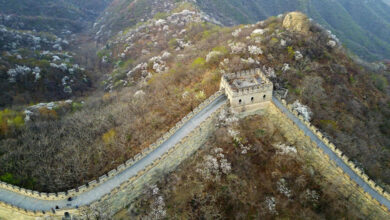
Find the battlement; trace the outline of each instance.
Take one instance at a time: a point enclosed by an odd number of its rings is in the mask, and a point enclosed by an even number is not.
[[[236,95],[259,92],[259,91],[263,91],[272,87],[272,84],[259,68],[255,69],[254,69],[243,71],[238,71],[240,72],[226,74],[222,77],[222,81],[224,81],[224,85],[230,85],[228,86],[232,91],[235,95]]]
[[[292,106],[291,104],[287,104],[285,100],[281,100],[275,96],[274,103],[280,113],[286,115],[288,114],[281,109],[285,108],[287,112],[289,112],[298,120],[296,121],[289,117],[288,124],[295,126],[300,132],[303,135],[310,137],[310,132],[325,146],[321,147],[314,139],[315,138],[311,139],[312,144],[319,147],[318,148],[320,151],[329,161],[337,166],[338,170],[341,174],[354,181],[356,185],[358,190],[368,198],[373,201],[382,209],[386,212],[389,212],[390,210],[388,201],[390,201],[390,194],[372,180],[357,166],[339,149],[317,128],[308,121],[304,120],[303,116],[298,113]],[[346,169],[342,169],[340,164],[344,164],[355,174],[351,174],[353,175],[347,173]],[[309,130],[305,131],[300,127],[299,128],[298,122],[302,123]],[[333,154],[341,160],[338,161],[332,160],[330,156]],[[356,178],[361,178],[362,182],[357,182]],[[368,193],[372,189],[375,193]],[[330,152],[325,150],[325,148],[329,148]],[[377,192],[377,197],[374,197]]]
[[[231,107],[236,110],[243,111],[249,111],[263,109],[268,107],[272,100],[273,84],[268,80],[260,69],[244,71],[223,75],[221,82],[221,90],[212,95],[187,115],[158,140],[133,158],[97,179],[75,189],[68,190],[67,192],[49,193],[42,193],[25,189],[0,182],[0,189],[9,191],[16,196],[27,198],[33,203],[35,199],[44,200],[48,203],[52,204],[52,207],[33,210],[28,210],[20,207],[22,199],[16,199],[18,202],[18,207],[5,202],[0,202],[0,217],[7,216],[16,213],[11,219],[27,219],[31,218],[51,216],[59,218],[71,214],[75,216],[84,215],[85,210],[89,210],[89,202],[80,207],[76,206],[60,206],[57,210],[56,205],[60,202],[66,201],[71,197],[76,197],[88,191],[95,190],[98,192],[105,187],[109,186],[109,184],[105,184],[109,179],[126,170],[131,168],[133,164],[145,157],[170,138],[190,120],[213,102],[220,98],[223,98],[220,106],[198,125],[199,129],[194,129],[168,150],[136,174],[120,184],[109,193],[101,196],[99,200],[93,202],[92,204],[99,207],[110,207],[110,210],[105,211],[119,210],[125,205],[129,204],[135,197],[141,193],[146,182],[156,181],[156,173],[162,174],[160,170],[171,171],[200,147],[201,147],[209,134],[213,132],[215,128],[216,118],[222,108],[225,107],[225,97],[222,95],[224,91],[229,100]],[[338,159],[346,165],[366,183],[366,189],[370,187],[383,197],[380,201],[373,198],[371,194],[360,186],[359,190],[378,204],[378,206],[387,212],[388,210],[388,200],[390,200],[390,194],[380,187],[351,161],[315,127],[305,120],[289,105],[284,100],[278,101],[275,99],[274,103],[278,103],[286,109],[285,115],[290,112],[308,128],[308,131],[302,130],[292,119],[288,122],[296,127],[302,135],[310,131],[335,154]],[[329,159],[329,155],[323,150],[325,156]],[[339,172],[344,172],[341,168]]]
[[[240,112],[248,111],[252,111],[262,109],[270,102],[272,98],[273,86],[272,82],[265,76],[261,69],[258,68],[249,70],[226,74],[222,76],[220,87],[226,94],[230,101],[230,104],[233,110]]]
[[[98,189],[108,187],[105,183],[119,174],[132,167],[136,163],[148,155],[171,137],[189,121],[200,112],[204,110],[208,106],[223,95],[223,91],[218,91],[204,101],[184,117],[173,127],[154,143],[121,165],[87,184],[71,189],[66,192],[50,193],[45,193],[33,191],[8,184],[0,181],[0,188],[9,191],[22,198],[29,198],[33,203],[35,199],[40,200],[44,200],[51,204],[52,207],[39,207],[33,210],[23,209],[20,202],[17,206],[10,205],[13,203],[0,202],[0,218],[3,217],[3,212],[17,212],[21,217],[11,219],[29,219],[29,215],[33,218],[43,216],[54,216],[53,219],[59,219],[63,217],[65,213],[70,213],[75,216],[83,215],[83,209],[88,210],[89,204],[82,204],[85,202],[80,200],[81,206],[66,206],[59,205],[70,198],[74,198],[88,191],[103,191]],[[172,161],[178,162],[186,158],[181,154],[173,156],[176,158],[165,161],[164,158],[171,153],[175,149],[180,148],[188,150],[196,149],[202,145],[187,144],[183,147],[184,140],[189,139],[202,142],[205,138],[189,138],[193,132],[202,132],[204,135],[209,133],[207,128],[203,127],[203,129],[191,131],[186,137],[182,139],[169,150],[162,155],[157,159],[126,181],[121,183],[109,193],[104,195],[98,200],[92,203],[98,205],[110,198],[115,200],[120,189],[128,186],[129,188],[126,195],[126,199],[130,193],[136,194],[141,192],[141,189],[137,191],[132,188],[132,183],[151,169],[158,164],[162,166],[166,169]],[[207,124],[215,124],[212,120],[224,105],[224,104],[214,112],[199,125],[201,127]],[[131,202],[125,204],[123,203],[116,204],[115,208],[121,208]],[[110,205],[114,206],[114,202],[110,201]],[[212,128],[214,126],[206,126]],[[191,148],[186,146],[191,145]]]

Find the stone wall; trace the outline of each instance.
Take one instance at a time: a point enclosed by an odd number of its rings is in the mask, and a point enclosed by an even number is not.
[[[0,220],[6,219],[19,220],[30,220],[43,219],[46,217],[53,217],[53,219],[62,219],[62,217],[66,214],[64,213],[69,213],[70,215],[77,216],[80,214],[79,210],[73,209],[68,209],[56,210],[56,212],[48,211],[50,212],[40,211],[33,211],[22,209],[13,205],[8,204],[0,201]]]
[[[206,141],[209,135],[213,133],[216,129],[215,125],[217,121],[217,116],[222,108],[223,108],[227,105],[223,105],[203,122],[199,126],[161,157],[135,176],[98,201],[88,206],[82,207],[80,209],[86,216],[91,211],[97,209],[108,216],[112,216],[120,210],[124,208],[144,192],[146,183],[151,184],[155,183],[161,179],[165,175],[172,171],[186,159],[197,151]]]
[[[157,181],[164,175],[169,172],[174,170],[180,163],[194,153],[205,142],[207,138],[215,129],[216,116],[224,105],[204,121],[186,137],[157,160],[133,177],[116,188],[111,192],[92,204],[76,209],[68,209],[56,210],[56,212],[32,211],[24,210],[14,206],[0,202],[0,217],[6,217],[10,219],[35,219],[36,217],[53,216],[60,218],[67,212],[76,216],[80,216],[88,214],[91,210],[98,209],[109,216],[114,214],[119,210],[125,207],[141,194],[146,183],[151,184]],[[131,166],[136,162],[154,150],[170,137],[185,123],[223,93],[219,91],[204,102],[186,116],[171,129],[153,144],[142,152],[110,172],[87,184],[66,192],[54,193],[49,194],[36,192],[24,189],[4,183],[0,183],[0,187],[31,197],[49,200],[57,200],[80,194],[93,188],[122,171]],[[280,101],[313,132],[322,141],[350,167],[355,172],[375,190],[389,200],[389,194],[380,187],[376,185],[374,181],[370,180],[366,174],[358,168],[317,129],[291,109],[291,105],[286,105],[285,100]],[[307,138],[306,142],[310,144],[310,139],[290,120],[277,109],[273,103],[267,101],[267,111],[283,121],[280,125],[281,129],[288,131],[295,137]],[[387,208],[374,199],[361,188],[357,186],[356,191],[369,198],[371,202],[387,212]],[[327,163],[335,166],[335,170],[348,178],[323,151],[321,156],[328,159]],[[311,149],[304,149],[307,151],[313,150]]]
[[[285,100],[280,100],[280,102],[304,124],[330,149],[350,168],[364,180],[369,186],[376,191],[381,195],[388,200],[390,200],[389,194],[386,192],[372,180],[361,170],[351,161],[332,143],[314,126],[304,119],[297,111],[293,110],[292,106],[286,104]],[[296,134],[303,135],[310,140],[312,146],[317,146],[316,143],[312,142],[308,136],[306,136],[302,130],[292,121],[286,116],[272,103],[269,107],[269,111],[276,112],[282,116],[278,116],[282,118],[287,122],[283,125],[281,125],[281,128],[285,129],[289,128],[296,131]],[[376,200],[368,193],[364,191],[361,187],[351,180],[352,183],[356,189],[358,191],[383,210],[390,213],[387,207],[382,204]],[[339,167],[333,161],[329,159],[329,156],[318,147],[315,147],[320,151],[324,158],[326,158],[329,164],[334,165],[336,170],[350,180],[350,177]]]
[[[112,170],[99,178],[77,188],[66,191],[68,192],[48,193],[43,193],[29,190],[15,186],[0,181],[0,187],[7,190],[11,191],[30,197],[46,200],[60,200],[76,196],[93,188],[101,184],[131,166],[154,150],[167,140],[189,120],[212,102],[224,93],[222,91],[218,91],[203,102],[179,121],[179,122],[160,138],[158,140],[133,158],[128,160],[123,164],[119,165],[117,168]],[[64,212],[73,213],[78,216],[81,210],[87,210],[82,208],[77,210],[73,209],[67,210],[56,210],[56,212],[36,211],[25,210],[2,202],[0,202],[0,218],[8,215],[2,215],[3,213],[14,212],[22,216],[38,217],[45,216],[63,216]],[[136,179],[141,176],[151,168],[150,167],[140,172],[137,176],[130,179],[127,183],[133,182]],[[98,201],[103,201],[113,193],[119,192],[118,190],[124,187],[125,183],[118,187],[108,195]],[[164,159],[161,158],[153,163],[154,166]],[[206,121],[211,121],[210,116]],[[204,121],[200,127],[204,126]],[[182,145],[178,144],[175,148]],[[206,135],[206,132],[201,134]],[[201,142],[204,139],[200,139]],[[198,149],[195,146],[194,149]]]
[[[255,69],[247,70],[234,73],[226,74],[223,76],[220,84],[220,87],[227,90],[226,91],[227,95],[229,99],[235,97],[257,93],[266,93],[271,90],[271,94],[268,98],[269,102],[270,101],[272,96],[273,84],[269,80],[262,72],[259,68]],[[261,76],[260,77],[264,83],[261,85],[259,85],[247,88],[239,89],[235,91],[228,89],[230,87],[229,84],[228,79],[232,79],[240,77],[250,76],[254,76],[255,75]]]
[[[224,90],[230,102],[231,107],[234,111],[239,112],[255,111],[263,108],[265,102],[269,102],[272,100],[273,86],[272,81],[271,83],[259,68],[234,73],[226,74],[222,77],[220,85],[220,89]],[[257,76],[256,75],[260,77],[263,82],[259,85],[249,87],[235,90],[229,83],[229,81],[241,77]]]

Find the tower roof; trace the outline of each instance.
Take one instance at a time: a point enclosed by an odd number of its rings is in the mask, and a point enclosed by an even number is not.
[[[231,90],[237,92],[250,89],[258,89],[261,87],[268,86],[273,83],[271,83],[262,72],[260,69],[251,69],[253,70],[242,71],[234,73],[226,74],[223,77],[226,81],[228,85]]]

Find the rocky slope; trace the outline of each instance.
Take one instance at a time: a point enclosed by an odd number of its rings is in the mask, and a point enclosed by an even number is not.
[[[226,25],[232,25],[246,23],[253,23],[271,16],[276,16],[282,13],[299,10],[303,12],[322,25],[336,34],[348,48],[361,57],[368,60],[376,60],[390,57],[390,16],[390,6],[386,4],[381,0],[372,0],[368,1],[362,0],[357,0],[353,1],[347,0],[340,0],[336,1],[326,0],[279,0],[275,1],[263,0],[249,0],[244,2],[237,0],[197,0],[196,3],[204,11],[221,22]]]

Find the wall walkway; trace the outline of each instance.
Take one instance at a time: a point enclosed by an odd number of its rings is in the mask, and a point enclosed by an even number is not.
[[[162,157],[190,134],[194,130],[198,127],[214,113],[226,104],[226,97],[220,90],[208,99],[186,116],[173,128],[142,153],[114,170],[87,185],[79,187],[78,189],[71,190],[65,193],[50,194],[35,192],[7,184],[1,182],[0,189],[0,206],[28,215],[33,216],[57,215],[57,212],[62,215],[65,211],[72,213],[77,213],[76,209],[80,207],[88,205],[100,199],[125,183],[144,174],[145,169],[150,168],[150,166],[155,165],[155,161],[159,161]],[[72,196],[71,202],[67,199]]]
[[[93,206],[99,206],[108,211],[109,215],[121,208],[140,193],[145,182],[154,181],[161,171],[172,170],[201,146],[206,137],[213,132],[215,115],[227,104],[227,98],[220,90],[186,116],[174,127],[148,148],[134,158],[129,160],[124,164],[86,185],[64,192],[47,194],[24,189],[0,182],[0,218],[13,216],[12,219],[25,219],[43,216],[64,216],[65,212],[76,215],[84,214]],[[304,120],[297,112],[293,111],[290,105],[286,105],[285,101],[273,97],[273,104],[284,114],[307,136],[347,175],[355,182],[366,196],[375,200],[379,206],[388,211],[390,210],[390,195],[372,181],[339,150],[312,125]],[[72,196],[72,201],[67,199]]]
[[[377,186],[374,181],[370,180],[367,175],[358,168],[338,149],[316,128],[308,122],[303,119],[297,112],[292,109],[291,105],[286,105],[286,102],[283,100],[279,100],[275,97],[273,97],[273,102],[275,105],[283,113],[302,131],[303,131],[305,135],[309,137],[322,151],[332,161],[359,186],[359,190],[360,190],[370,198],[374,199],[377,203],[380,206],[387,211],[390,211],[390,197],[388,193],[384,191],[381,187]]]

